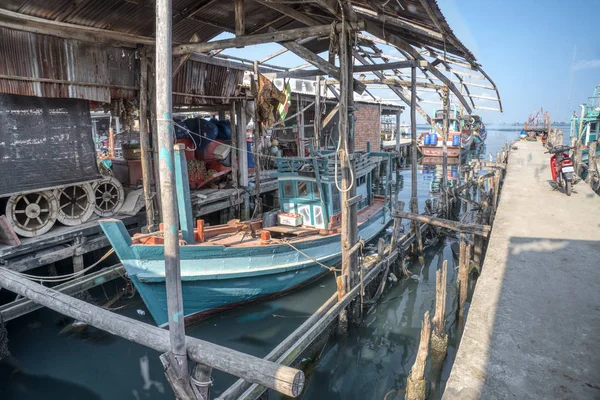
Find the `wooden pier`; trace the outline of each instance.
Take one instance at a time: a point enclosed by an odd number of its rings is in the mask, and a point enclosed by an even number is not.
[[[549,157],[539,142],[518,142],[511,152],[501,196],[481,276],[478,280],[457,355],[443,398],[449,400],[505,398],[575,399],[596,398],[600,392],[600,357],[597,342],[600,325],[598,314],[600,275],[600,197],[584,182],[577,183],[570,198],[560,189],[554,189],[550,182]]]

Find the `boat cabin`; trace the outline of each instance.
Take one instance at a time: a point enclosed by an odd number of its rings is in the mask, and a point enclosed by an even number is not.
[[[312,158],[289,157],[277,159],[278,180],[280,197],[280,211],[277,222],[281,225],[312,227],[327,230],[332,230],[338,228],[341,222],[341,194],[338,188],[341,184],[341,173],[340,160],[336,158],[334,152],[328,151],[317,152]],[[369,153],[355,153],[355,175],[356,195],[361,197],[357,204],[358,211],[371,205],[373,198],[371,179],[371,172],[374,167]],[[337,185],[336,182],[336,168],[337,170]]]

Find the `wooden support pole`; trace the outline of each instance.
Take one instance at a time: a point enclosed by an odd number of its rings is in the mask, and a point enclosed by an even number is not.
[[[154,200],[154,194],[152,190],[152,185],[154,181],[152,161],[153,157],[150,145],[150,133],[148,129],[148,109],[147,105],[148,101],[148,61],[146,55],[145,49],[141,51],[140,64],[139,119],[140,140],[142,179],[146,213],[146,224],[148,232],[152,232],[156,227]]]
[[[408,212],[394,210],[391,214],[395,218],[405,218],[416,222],[428,224],[441,227],[455,231],[483,236],[487,237],[492,228],[488,225],[466,224],[456,221]]]
[[[460,235],[459,267],[458,277],[459,289],[459,293],[458,297],[459,303],[459,323],[464,320],[464,308],[466,300],[468,287],[469,265],[470,256],[467,252],[466,234],[461,232]]]
[[[429,347],[431,334],[431,324],[429,311],[427,311],[424,316],[419,345],[415,362],[412,367],[409,375],[407,379],[407,383],[405,399],[408,400],[426,400],[426,390],[425,371],[426,363],[429,351]]]
[[[210,400],[210,388],[212,385],[212,367],[199,363],[194,367],[192,378],[192,382],[196,388],[198,400]]]
[[[239,123],[237,119],[236,109],[237,101],[232,101],[229,112],[230,116],[230,122],[232,138],[231,139],[231,143],[234,148],[231,149],[232,182],[234,188],[237,189],[239,188],[239,177],[238,150],[234,149],[238,146],[238,127]],[[234,217],[239,219],[239,214]]]
[[[416,85],[417,81],[416,72],[416,68],[414,65],[411,69],[411,192],[410,211],[415,214],[418,214],[417,176],[417,143],[416,100],[417,96]],[[420,262],[423,263],[423,245],[420,227],[418,223],[412,222],[412,229],[416,236],[417,246],[417,250]]]
[[[447,171],[448,155],[448,151],[447,144],[449,137],[449,121],[451,109],[449,91],[448,87],[444,87],[443,92],[443,107],[444,111],[443,126],[443,149],[442,172],[443,176],[442,180],[443,198],[444,203],[448,202],[447,201],[447,195],[446,191],[448,182]]]
[[[594,181],[594,177],[597,176],[596,152],[597,146],[597,141],[590,141],[588,148],[588,177],[590,186],[593,188]]]
[[[242,212],[241,219],[245,221],[250,218],[249,197],[247,190],[249,183],[249,174],[248,170],[249,166],[248,160],[247,141],[246,133],[247,125],[246,109],[247,103],[245,100],[238,104],[237,110],[238,120],[238,124],[236,124],[237,130],[237,145],[239,169],[238,168],[239,176],[239,185],[243,188],[245,188],[242,195],[243,199]]]
[[[314,122],[314,133],[313,138],[315,149],[320,150],[321,125],[321,109],[322,111],[321,102],[321,79],[319,75],[315,79],[316,84],[315,85],[315,89]]]
[[[192,213],[192,209],[187,165],[187,161],[185,153],[186,149],[184,144],[179,143],[174,146],[174,163],[176,175],[176,188],[179,219],[179,223],[182,233],[182,239],[189,244],[194,244],[194,230],[196,223]]]
[[[395,142],[395,146],[396,154],[398,157],[400,152],[401,136],[401,117],[402,109],[400,109],[396,111],[396,130],[395,135],[396,133]]]
[[[170,351],[173,356],[171,367],[175,369],[178,376],[185,380],[182,384],[189,387],[189,380],[186,350],[183,306],[179,252],[178,215],[175,187],[174,153],[173,148],[174,138],[172,128],[172,9],[171,0],[156,0],[156,103],[158,144],[160,157],[159,162],[159,171],[161,184],[162,210],[164,229],[164,251],[169,331],[171,346]]]
[[[245,36],[245,19],[244,0],[235,0],[234,4],[235,18],[235,31],[236,37]]]
[[[168,331],[164,329],[111,312],[30,281],[18,274],[5,268],[0,268],[0,287],[21,295],[28,298],[37,303],[58,312],[112,334],[142,345],[161,353],[168,352],[171,348]],[[195,338],[186,337],[186,353],[190,360],[207,365],[224,372],[270,388],[288,396],[295,397],[301,393],[304,385],[304,375],[302,371],[284,366],[221,346]]]
[[[260,175],[261,169],[261,152],[262,130],[262,121],[260,120],[258,102],[258,94],[260,91],[260,81],[258,73],[258,62],[254,61],[254,77],[256,88],[254,114],[254,155],[255,189],[255,208],[253,215],[262,215],[261,186],[261,179]]]
[[[357,241],[356,226],[352,224],[356,217],[356,205],[350,205],[349,200],[355,196],[354,167],[350,157],[354,153],[353,122],[353,112],[350,108],[350,102],[353,95],[350,57],[351,51],[348,34],[343,32],[339,34],[340,87],[339,118],[340,162],[342,174],[341,197],[342,211],[341,230],[342,252],[342,274],[347,278],[344,294],[348,292],[353,286],[353,269],[358,259],[349,251]]]
[[[153,178],[154,198],[156,206],[155,213],[156,217],[155,221],[156,225],[154,229],[158,228],[158,222],[162,221],[162,210],[161,191],[159,169],[158,139],[156,105],[156,67],[155,63],[147,63],[151,73],[151,75],[148,80],[149,94],[148,103],[149,101],[150,117],[151,146],[153,165]]]

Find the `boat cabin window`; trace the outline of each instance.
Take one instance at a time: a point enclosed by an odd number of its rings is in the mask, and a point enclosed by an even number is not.
[[[290,198],[294,196],[294,190],[295,182],[291,181],[284,181],[283,184],[283,197],[286,198]]]
[[[332,194],[332,204],[333,214],[337,214],[337,213],[341,212],[341,210],[340,193],[335,184],[331,184]]]
[[[362,176],[356,179],[356,183],[357,187],[365,184],[366,182],[366,176]]]

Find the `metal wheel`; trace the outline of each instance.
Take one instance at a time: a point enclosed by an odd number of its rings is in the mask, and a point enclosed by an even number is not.
[[[95,200],[94,191],[90,183],[83,183],[85,184],[76,185],[55,189],[53,193],[58,203],[58,213],[57,217],[58,221],[65,225],[71,226],[83,223],[90,219],[94,211],[95,205]]]
[[[104,217],[110,217],[117,213],[123,204],[125,197],[123,187],[121,183],[116,178],[109,176],[102,180],[94,183],[93,187],[95,196],[95,207],[94,212],[98,215]]]
[[[56,222],[58,208],[56,199],[51,191],[42,191],[25,194],[18,194],[11,196],[8,200],[6,207],[6,217],[16,233],[21,236],[26,237],[34,237],[48,232]]]

